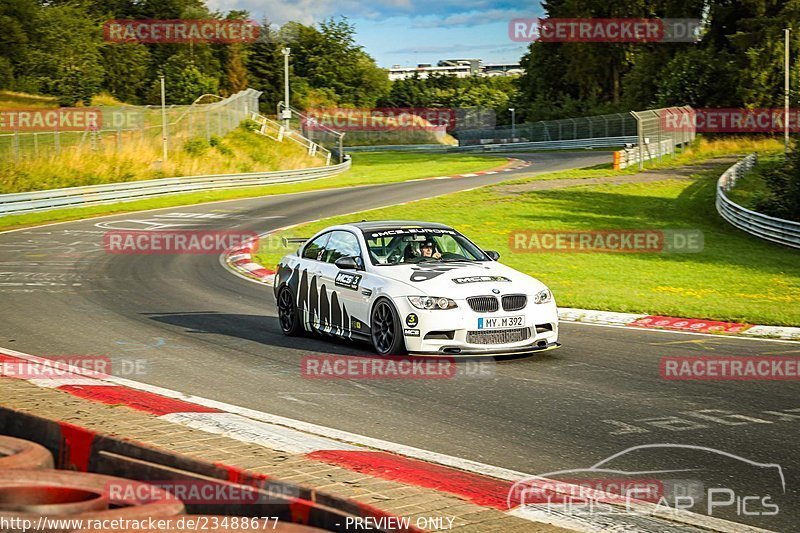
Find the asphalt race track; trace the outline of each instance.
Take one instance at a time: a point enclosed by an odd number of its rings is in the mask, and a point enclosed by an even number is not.
[[[116,360],[142,359],[146,374],[123,377],[258,410],[532,474],[588,467],[631,446],[661,442],[711,447],[752,461],[780,464],[786,477],[786,494],[772,493],[782,506],[776,517],[737,515],[732,506],[713,515],[770,529],[793,530],[800,521],[798,477],[800,466],[800,386],[797,381],[751,382],[665,381],[659,375],[659,358],[666,356],[799,354],[798,344],[562,323],[560,349],[532,357],[464,364],[464,375],[450,380],[307,380],[300,375],[300,357],[313,353],[370,354],[366,346],[309,338],[287,340],[279,331],[271,289],[229,274],[215,255],[113,255],[103,252],[102,236],[109,229],[133,229],[180,223],[179,229],[247,229],[261,232],[294,223],[456,191],[537,172],[594,165],[608,160],[608,153],[524,154],[534,165],[514,172],[446,180],[420,181],[212,203],[72,222],[0,234],[0,346],[40,356],[106,355]],[[651,460],[692,471],[686,476],[710,484],[720,477],[740,483],[735,496],[762,495],[775,479],[742,460],[731,460],[721,466],[711,454],[687,457],[662,454]],[[643,458],[621,460],[615,466],[641,469]]]

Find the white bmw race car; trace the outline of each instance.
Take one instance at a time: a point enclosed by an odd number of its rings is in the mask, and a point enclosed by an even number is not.
[[[295,254],[285,256],[280,262],[274,283],[280,326],[284,334],[292,336],[308,331],[371,342],[380,355],[403,354],[438,356],[495,355],[524,353],[558,347],[558,318],[556,305],[550,290],[538,280],[497,262],[499,253],[481,249],[456,230],[441,224],[410,221],[374,221],[329,227],[304,242]]]

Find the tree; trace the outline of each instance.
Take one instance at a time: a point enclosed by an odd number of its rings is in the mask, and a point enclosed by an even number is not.
[[[136,43],[119,43],[106,46],[103,50],[103,65],[105,72],[104,86],[113,96],[122,101],[130,103],[136,103],[140,101],[142,96],[142,90],[148,85],[148,70],[151,58],[148,48],[144,45]]]
[[[167,87],[166,98],[168,104],[190,104],[199,97],[205,94],[217,94],[218,80],[214,77],[203,73],[194,62],[193,58],[188,53],[178,53],[169,58],[164,67],[165,82]],[[153,87],[153,93],[160,94],[160,82]]]
[[[4,0],[0,5],[0,88],[13,88],[15,76],[14,71],[24,62],[28,52],[30,43],[28,33],[33,27],[35,23],[37,6],[34,0]]]
[[[378,99],[389,91],[389,83],[385,71],[378,68],[374,61],[354,40],[355,28],[345,19],[338,20],[331,19],[320,23],[318,28],[307,26],[294,22],[289,22],[282,27],[277,38],[292,50],[292,67],[294,75],[304,78],[311,89],[330,89],[337,96],[339,105],[364,106],[373,106]],[[297,94],[297,98],[302,98],[302,94]]]
[[[62,105],[73,105],[80,102],[89,105],[92,96],[100,91],[104,73],[100,51],[102,44],[99,26],[79,4],[53,5],[39,10],[35,27],[30,32],[30,49],[23,67],[26,76],[30,81],[30,85],[37,90],[57,97]]]
[[[259,105],[270,113],[275,112],[278,102],[283,100],[283,57],[281,51],[281,46],[268,20],[264,20],[260,26],[258,38],[255,43],[249,45],[248,53],[245,57],[245,63],[248,73],[249,86],[262,92]]]
[[[687,105],[695,107],[736,107],[741,105],[741,92],[739,86],[740,72],[733,58],[729,53],[700,46],[695,46],[677,54],[664,68],[669,74],[662,78],[657,97],[660,106]]]

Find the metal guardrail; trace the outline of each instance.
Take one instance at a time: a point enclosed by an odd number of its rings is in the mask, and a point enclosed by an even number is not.
[[[476,146],[465,146],[454,149],[454,151],[472,151],[476,150],[489,151],[501,151],[522,149],[539,150],[548,150],[602,148],[607,148],[623,146],[630,143],[636,142],[637,136],[617,136],[615,137],[608,137],[577,139],[571,139],[556,141],[519,142],[515,143],[491,144]]]
[[[304,169],[234,174],[181,177],[55,189],[41,191],[0,195],[0,216],[36,212],[67,207],[81,207],[136,200],[180,193],[247,187],[312,180],[336,175],[349,169],[352,162],[348,159],[341,164],[329,166]]]
[[[800,248],[800,223],[769,216],[743,207],[730,200],[725,193],[733,187],[738,179],[744,175],[754,167],[757,161],[757,155],[754,153],[749,155],[726,170],[718,180],[716,192],[716,207],[718,212],[724,219],[737,228],[760,238],[795,248]]]
[[[346,152],[406,151],[429,152],[482,152],[517,150],[521,149],[540,150],[551,150],[593,148],[609,148],[622,146],[637,142],[638,136],[621,136],[619,137],[608,137],[581,139],[573,139],[557,141],[547,141],[508,143],[458,146],[437,145],[433,144],[417,145],[393,145],[371,146],[345,147]]]
[[[651,143],[647,143],[643,145],[634,145],[615,152],[614,159],[614,170],[624,169],[637,164],[641,165],[642,161],[650,160],[675,153],[676,147],[672,140],[667,139],[655,144]]]
[[[402,145],[374,145],[352,146],[346,146],[343,148],[345,153],[366,152],[393,151],[424,152],[445,152],[454,147],[442,144],[406,144]]]

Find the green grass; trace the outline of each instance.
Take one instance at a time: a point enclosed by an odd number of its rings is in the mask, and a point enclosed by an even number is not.
[[[108,205],[78,208],[69,208],[30,214],[0,216],[0,230],[4,230],[50,222],[66,221],[118,213],[227,200],[350,186],[397,182],[434,176],[473,172],[497,167],[505,162],[506,158],[453,154],[417,154],[382,152],[383,153],[354,154],[352,170],[338,176],[306,182],[217,191],[200,192]]]
[[[616,185],[590,185],[517,194],[506,194],[499,185],[389,208],[373,210],[349,216],[332,218],[293,229],[293,236],[306,236],[329,225],[360,219],[430,219],[455,226],[484,248],[498,250],[505,264],[537,277],[552,288],[560,306],[782,325],[800,325],[800,253],[753,237],[734,229],[718,216],[714,207],[715,184],[725,164],[686,180],[668,180],[652,183]],[[509,245],[509,235],[516,230],[546,231],[603,229],[698,229],[704,232],[703,252],[690,254],[536,253],[513,252]],[[274,265],[281,254],[267,249],[257,257],[263,264]]]
[[[19,92],[7,91],[0,91],[0,108],[4,109],[19,108],[41,108],[59,107],[56,98],[52,97],[42,96]]]

